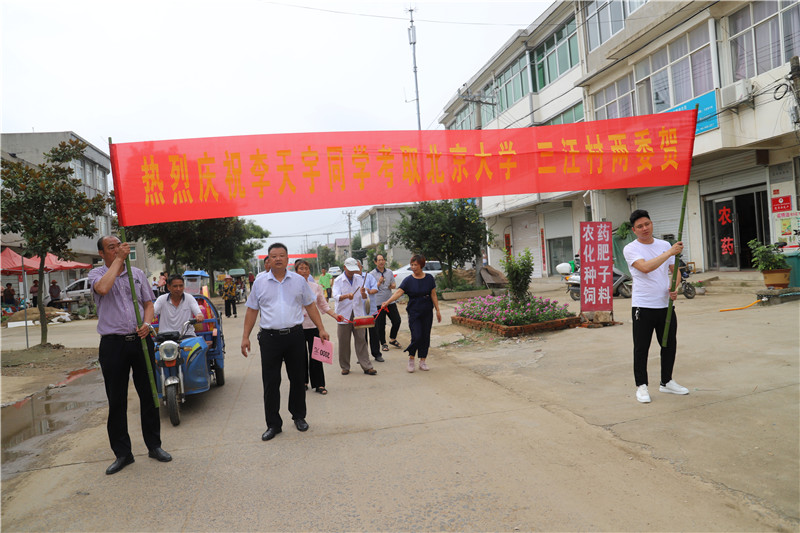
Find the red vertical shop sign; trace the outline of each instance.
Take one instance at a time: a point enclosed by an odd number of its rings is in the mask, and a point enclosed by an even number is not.
[[[612,228],[611,222],[580,222],[581,244],[581,311],[613,311],[613,298],[612,294],[613,276],[613,263],[612,240],[611,234]]]

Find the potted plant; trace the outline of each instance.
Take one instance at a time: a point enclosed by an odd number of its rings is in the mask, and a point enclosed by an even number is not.
[[[755,238],[747,243],[752,252],[752,264],[757,270],[761,271],[764,278],[765,286],[774,288],[787,288],[789,284],[791,269],[779,245],[775,244],[767,245],[760,242]]]

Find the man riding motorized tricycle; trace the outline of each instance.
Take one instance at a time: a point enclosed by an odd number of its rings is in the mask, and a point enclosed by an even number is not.
[[[156,346],[156,382],[160,397],[167,407],[172,425],[180,424],[180,403],[184,402],[187,395],[208,391],[213,380],[218,387],[224,385],[224,338],[218,312],[208,298],[200,294],[193,295],[184,291],[184,281],[181,275],[172,275],[167,283],[168,293],[158,297],[153,309],[158,319],[158,333],[155,338]]]

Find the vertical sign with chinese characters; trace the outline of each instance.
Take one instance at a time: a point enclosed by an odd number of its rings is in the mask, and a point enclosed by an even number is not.
[[[734,203],[732,198],[715,202],[716,216],[715,224],[716,226],[716,233],[719,239],[718,245],[720,253],[720,267],[734,268],[738,267],[738,260],[734,235],[733,214]]]
[[[611,222],[580,222],[581,244],[581,311],[613,311],[613,296],[612,292],[613,278],[613,268],[612,227]]]

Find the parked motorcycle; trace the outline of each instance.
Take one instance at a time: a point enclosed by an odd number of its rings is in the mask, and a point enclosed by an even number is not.
[[[208,300],[211,318],[199,322],[194,318],[184,323],[180,331],[161,331],[155,336],[156,350],[156,382],[159,397],[167,408],[171,423],[175,426],[180,425],[180,404],[186,401],[186,396],[204,392],[210,389],[212,382],[219,386],[223,386],[225,382],[224,367],[224,339],[219,315]],[[186,336],[187,332],[197,324],[203,324],[196,336]],[[199,303],[206,300],[203,296],[195,296]]]
[[[562,263],[556,266],[556,271],[563,276],[567,284],[567,291],[573,300],[578,301],[581,299],[580,288],[580,271],[573,271],[573,266],[569,263]],[[624,298],[630,298],[632,295],[632,278],[615,267],[613,267],[612,292],[613,296],[620,296]]]
[[[690,276],[687,266],[681,259],[679,265],[679,269],[681,277],[681,289],[684,296],[688,299],[693,299],[696,294],[696,289],[688,279]]]
[[[562,279],[567,283],[567,291],[571,298],[576,301],[579,301],[581,297],[580,292],[580,279],[579,268],[573,261],[568,263],[561,263],[556,266],[556,271],[562,275]]]

